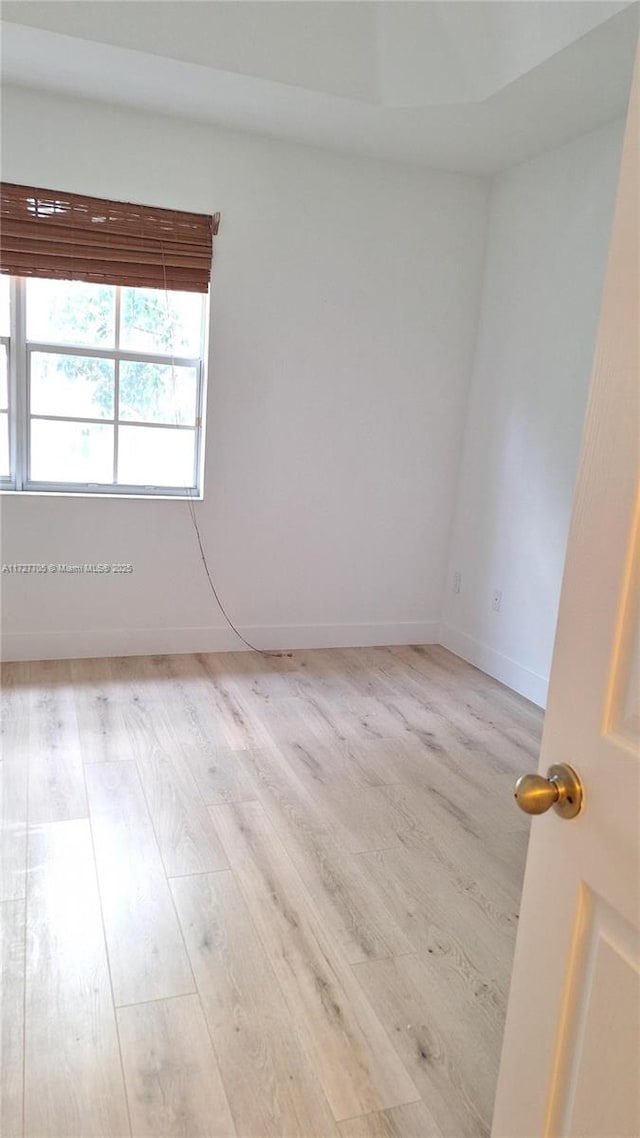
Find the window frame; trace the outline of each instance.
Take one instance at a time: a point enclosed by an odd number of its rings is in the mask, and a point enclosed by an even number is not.
[[[0,343],[7,344],[9,445],[10,475],[0,477],[0,490],[12,493],[159,498],[188,498],[200,500],[203,496],[207,339],[210,294],[203,294],[199,344],[200,355],[196,357],[121,349],[119,344],[120,330],[121,286],[115,286],[115,321],[114,348],[97,348],[74,344],[28,340],[26,334],[26,289],[28,278],[12,276],[10,280],[10,337],[0,337]],[[37,420],[105,425],[113,428],[114,478],[117,470],[119,428],[128,426],[192,432],[194,440],[193,484],[189,486],[138,484],[49,481],[30,479],[31,419]],[[112,418],[42,414],[31,414],[31,357],[34,352],[104,359],[114,362],[114,409]],[[121,419],[118,405],[120,365],[124,362],[145,363],[194,368],[196,375],[195,425]]]

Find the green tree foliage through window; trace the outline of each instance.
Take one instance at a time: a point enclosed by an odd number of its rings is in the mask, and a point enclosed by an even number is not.
[[[52,289],[32,288],[49,282],[30,282],[29,300],[38,310],[28,329],[29,339],[108,348],[115,344],[115,288],[79,282],[63,282]],[[167,294],[161,290],[125,288],[121,291],[120,347],[167,356],[199,355],[201,297],[187,294]],[[196,377],[194,370],[146,361],[122,366],[122,418],[182,424],[195,422]],[[51,381],[57,377],[84,394],[81,404],[86,404],[88,392],[93,406],[92,417],[113,417],[113,369],[104,368],[102,360],[86,356],[48,356],[48,370]],[[66,406],[64,414],[74,413]]]
[[[202,343],[204,300],[202,294],[33,278],[15,283],[16,295],[26,314],[26,340],[21,343],[26,356],[29,399],[27,445],[18,462],[16,480],[20,487],[32,481],[83,485],[142,486],[145,490],[193,488],[198,482],[197,462],[201,425],[197,417],[203,378]]]

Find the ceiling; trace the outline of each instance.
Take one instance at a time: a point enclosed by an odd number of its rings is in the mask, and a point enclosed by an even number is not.
[[[477,173],[490,173],[594,128],[625,113],[638,31],[638,3],[592,0],[408,0],[296,0],[82,0],[47,2],[5,0],[2,6],[2,80],[199,119],[234,128],[354,153]]]

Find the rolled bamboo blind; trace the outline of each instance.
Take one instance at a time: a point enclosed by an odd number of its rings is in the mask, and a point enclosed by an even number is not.
[[[219,214],[207,215],[138,205],[0,182],[0,273],[21,276],[80,280],[99,283],[200,292],[207,292],[210,279],[214,235],[218,232]]]

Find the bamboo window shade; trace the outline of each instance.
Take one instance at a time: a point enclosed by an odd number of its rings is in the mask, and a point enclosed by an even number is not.
[[[39,277],[206,293],[210,282],[214,235],[218,232],[219,214],[209,215],[138,205],[1,182],[0,187],[0,273],[26,277]]]

